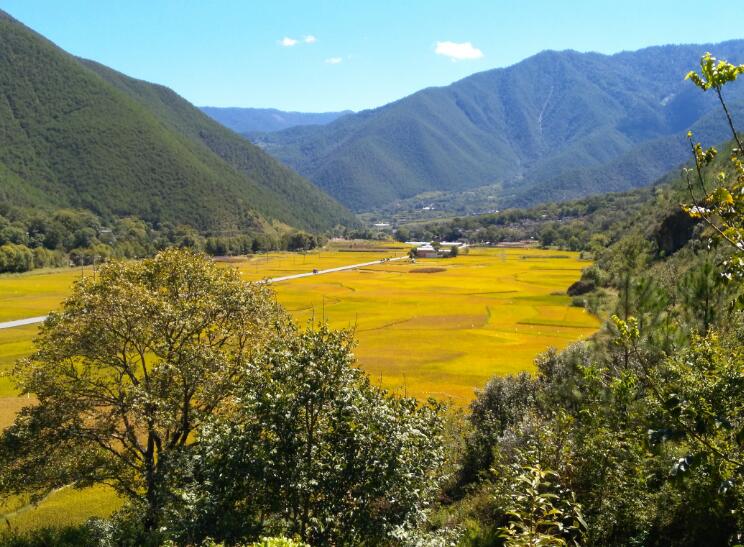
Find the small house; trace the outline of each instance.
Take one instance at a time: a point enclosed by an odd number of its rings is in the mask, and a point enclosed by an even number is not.
[[[438,251],[432,245],[428,243],[420,246],[416,249],[416,258],[437,258],[439,255]]]

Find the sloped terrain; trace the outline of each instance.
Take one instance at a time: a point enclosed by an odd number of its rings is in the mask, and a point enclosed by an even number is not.
[[[687,159],[684,135],[692,125],[705,129],[704,139],[715,142],[727,138],[715,97],[700,94],[684,77],[706,50],[735,62],[744,62],[744,39],[715,44],[654,47],[610,56],[572,51],[544,52],[508,68],[480,72],[446,87],[426,89],[380,108],[349,115],[324,126],[304,126],[279,132],[249,135],[255,142],[354,210],[368,210],[427,191],[438,190],[459,191],[492,184],[501,185],[503,206],[526,205],[645,185]],[[735,112],[744,112],[744,85],[737,84],[726,90]]]
[[[68,207],[85,208],[103,216],[136,215],[152,222],[186,223],[203,230],[258,229],[269,220],[301,228],[318,230],[354,221],[350,213],[316,187],[239,136],[222,127],[168,88],[135,80],[94,63],[75,58],[0,11],[0,199],[14,205],[45,208]]]

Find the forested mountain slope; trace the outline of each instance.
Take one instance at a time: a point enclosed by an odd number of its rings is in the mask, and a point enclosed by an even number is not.
[[[209,106],[204,106],[199,108],[206,114],[229,129],[242,134],[257,132],[267,132],[278,131],[292,127],[307,125],[325,125],[347,114],[354,113],[350,111],[311,113],[286,111],[270,108],[213,107]]]
[[[308,126],[252,136],[255,142],[350,207],[364,211],[429,190],[461,190],[488,185],[500,185],[504,206],[527,205],[612,190],[617,191],[647,184],[687,159],[684,136],[689,127],[699,125],[705,140],[714,142],[726,139],[715,97],[697,93],[683,77],[707,49],[733,61],[744,61],[744,39],[717,44],[662,46],[608,56],[595,53],[546,51],[510,67],[478,73],[446,87],[426,89],[382,107],[349,115],[323,127]],[[744,86],[739,83],[726,90],[732,109],[744,112]]]
[[[307,229],[325,229],[341,222],[355,222],[352,216],[341,206],[304,179],[234,133],[220,126],[171,90],[127,77],[100,65],[71,56],[1,11],[0,16],[0,200],[23,207],[71,207],[88,209],[102,216],[136,215],[150,222],[186,223],[202,230],[260,229],[269,220]]]

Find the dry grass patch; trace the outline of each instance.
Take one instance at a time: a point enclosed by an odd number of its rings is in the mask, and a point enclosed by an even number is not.
[[[21,408],[30,404],[33,401],[29,398],[18,396],[0,397],[0,431],[12,424],[16,414]]]
[[[416,273],[425,274],[429,274],[443,272],[448,270],[445,268],[429,267],[425,267],[427,268],[421,268],[413,269],[409,270],[409,273],[411,273],[418,274]]]

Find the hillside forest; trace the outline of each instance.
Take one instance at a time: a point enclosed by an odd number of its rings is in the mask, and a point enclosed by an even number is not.
[[[206,249],[209,238],[216,253],[280,247],[295,232],[326,233],[339,225],[357,227],[355,217],[322,191],[248,142],[216,122],[168,88],[129,77],[94,62],[74,57],[0,10],[0,140],[0,271],[21,271],[40,266],[88,260],[86,256],[146,256],[165,244],[179,244],[197,234],[205,243],[196,247]]]

